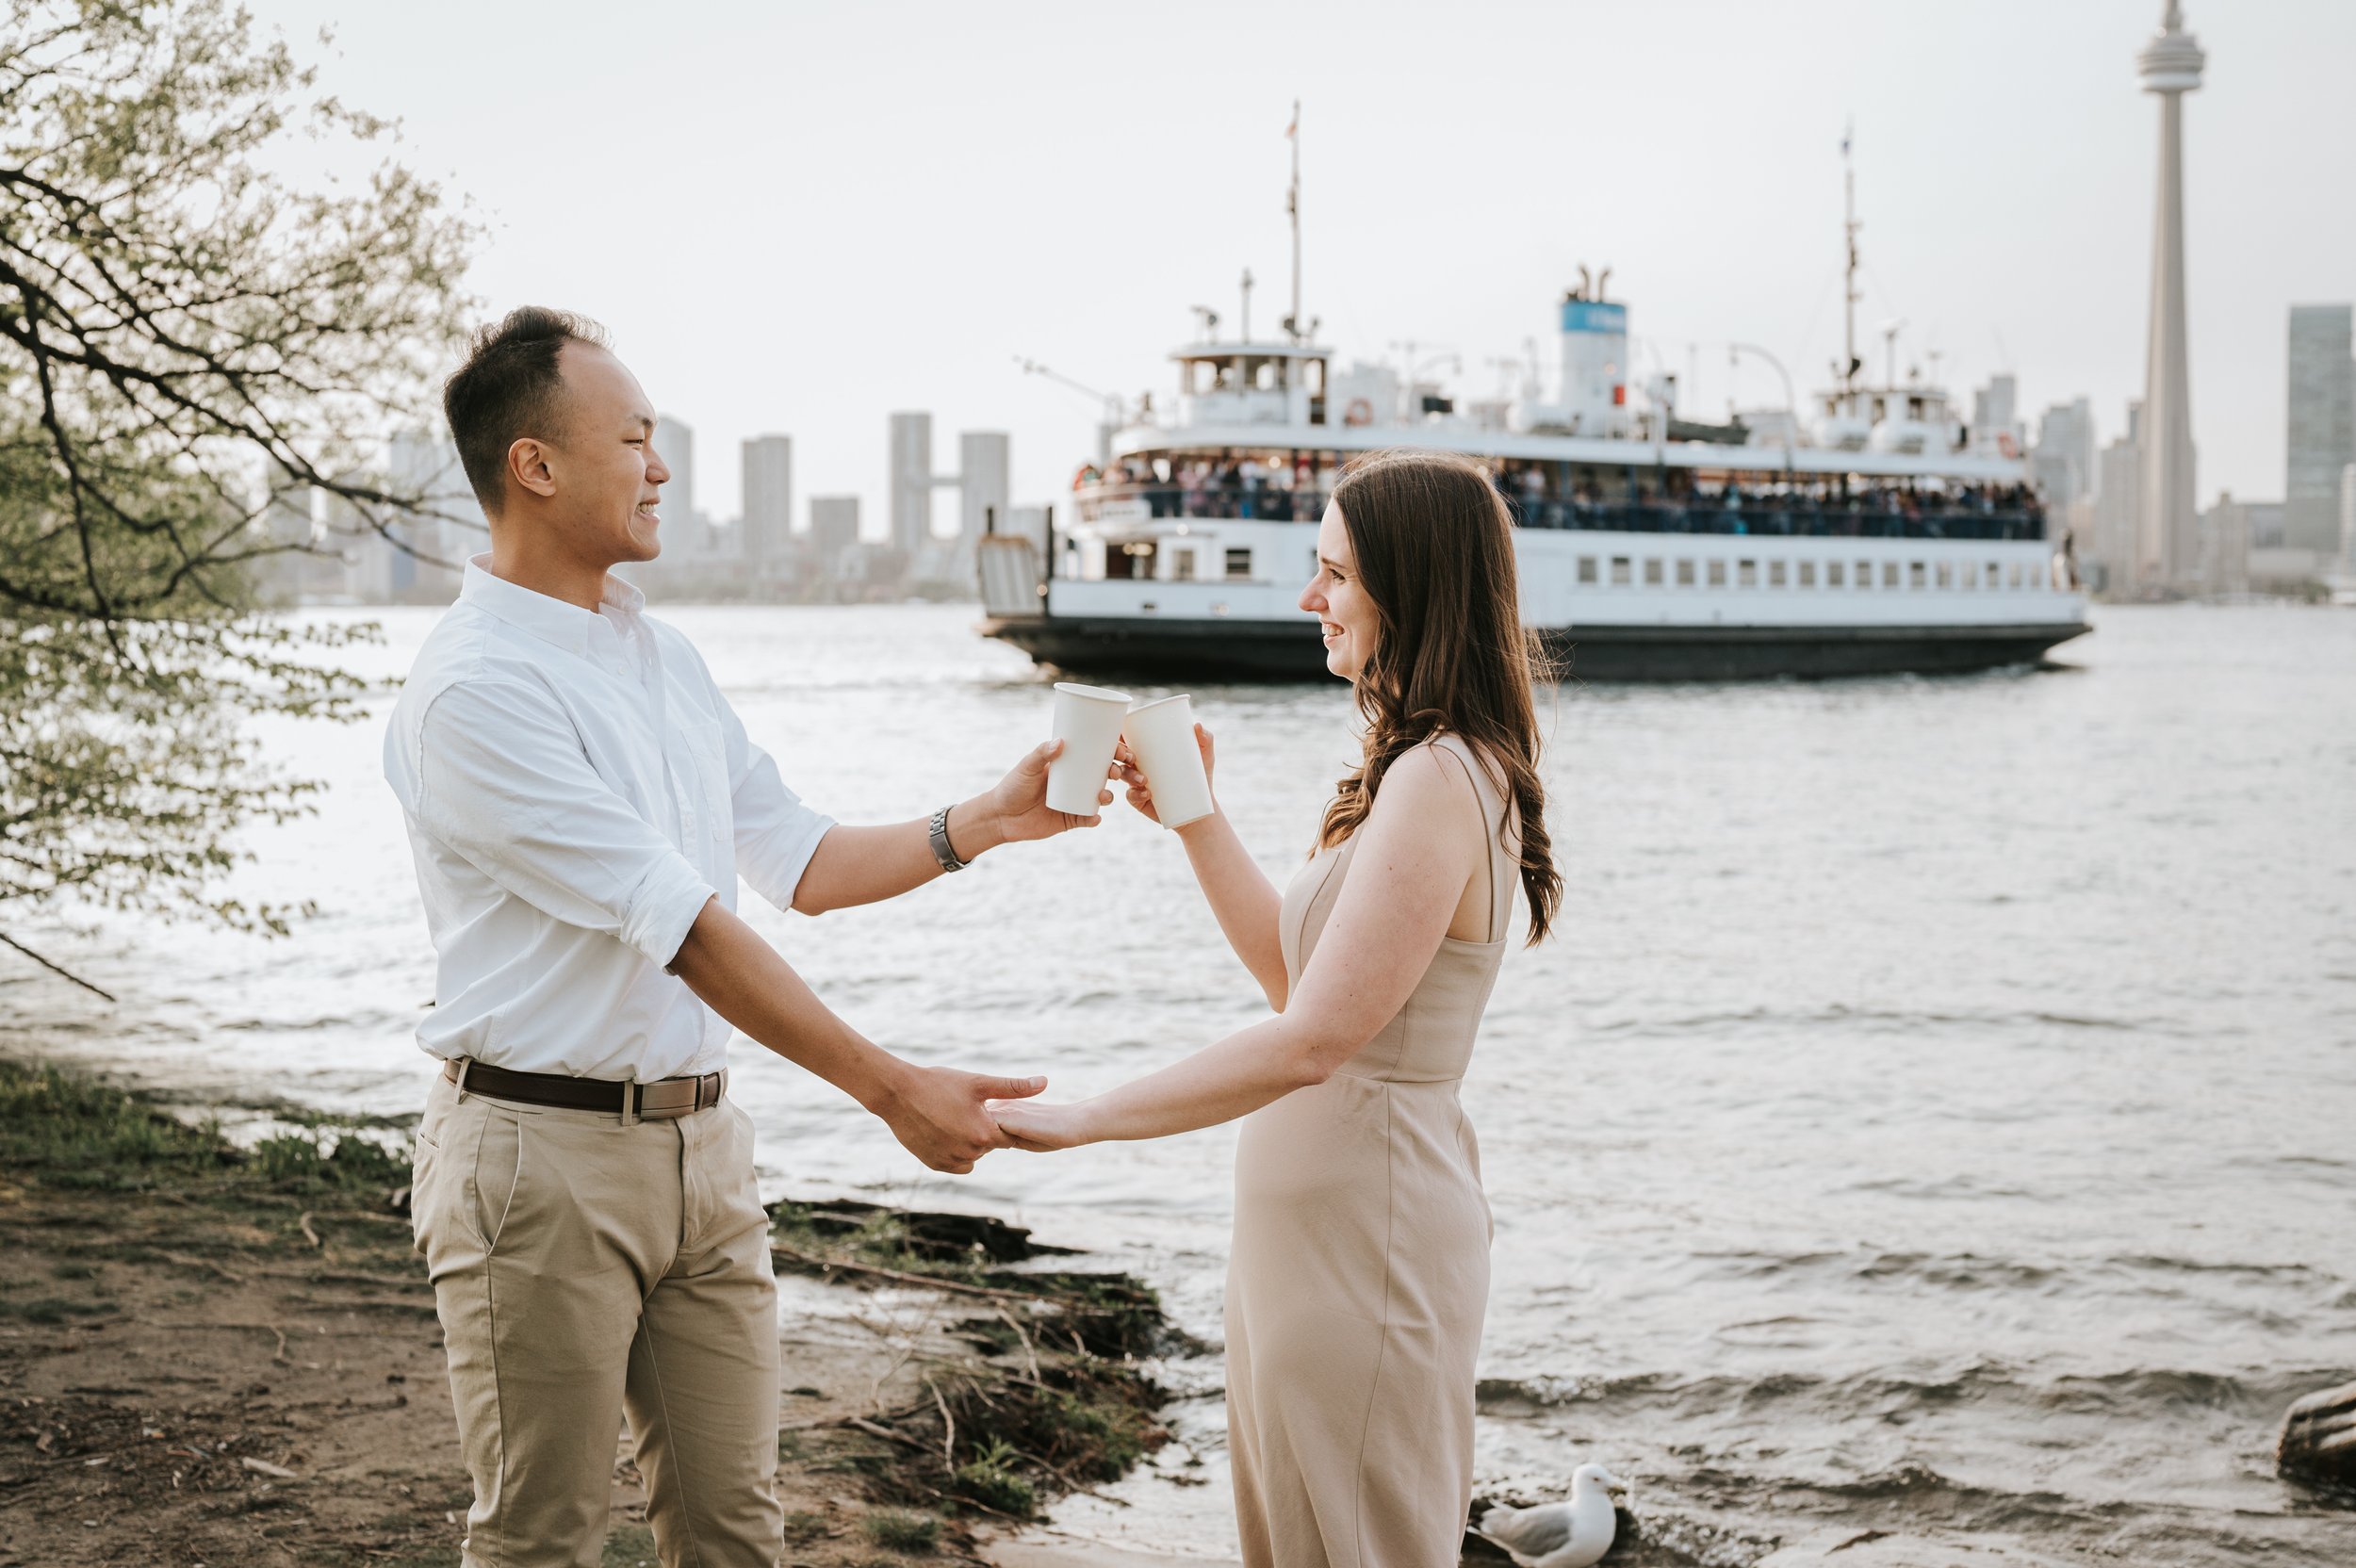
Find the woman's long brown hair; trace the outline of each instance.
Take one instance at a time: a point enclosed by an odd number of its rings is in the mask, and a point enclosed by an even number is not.
[[[1530,945],[1546,939],[1562,892],[1544,819],[1544,792],[1537,770],[1541,748],[1532,693],[1533,670],[1545,661],[1521,625],[1511,517],[1487,474],[1471,463],[1449,454],[1395,450],[1367,453],[1347,466],[1332,493],[1355,555],[1358,576],[1378,615],[1373,649],[1356,681],[1357,702],[1366,722],[1362,764],[1342,779],[1320,825],[1321,848],[1345,841],[1367,817],[1385,773],[1404,752],[1442,732],[1463,737],[1518,812],[1520,877],[1530,910]]]

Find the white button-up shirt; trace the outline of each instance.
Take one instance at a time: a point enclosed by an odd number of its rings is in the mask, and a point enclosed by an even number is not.
[[[483,556],[467,565],[459,599],[427,638],[393,711],[384,745],[385,775],[405,814],[437,969],[435,1004],[417,1031],[422,1049],[440,1058],[466,1056],[514,1070],[645,1081],[718,1070],[731,1029],[665,969],[711,897],[734,909],[738,875],[782,909],[832,821],[803,805],[747,734],[689,641],[645,612],[642,594],[612,577],[595,613],[492,576]]]

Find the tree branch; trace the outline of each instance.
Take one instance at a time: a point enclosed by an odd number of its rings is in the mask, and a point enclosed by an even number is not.
[[[89,990],[111,1004],[119,1001],[113,994],[67,970],[5,934],[0,932],[0,944],[4,944],[82,988]]]

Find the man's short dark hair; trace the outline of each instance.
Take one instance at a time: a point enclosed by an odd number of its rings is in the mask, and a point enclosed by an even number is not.
[[[498,513],[503,501],[507,452],[514,442],[528,435],[552,440],[562,433],[564,417],[560,352],[568,341],[607,347],[605,329],[585,317],[540,306],[522,306],[474,335],[466,359],[444,385],[444,409],[468,482],[487,513]]]

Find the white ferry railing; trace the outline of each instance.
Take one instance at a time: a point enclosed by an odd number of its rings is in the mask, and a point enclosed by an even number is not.
[[[1534,530],[1649,533],[1999,541],[2039,540],[2047,537],[2044,513],[2011,498],[1958,497],[1873,491],[1843,501],[1809,502],[1774,495],[1698,498],[1689,501],[1608,502],[1505,498],[1517,526]],[[1322,516],[1327,498],[1323,491],[1233,485],[1121,485],[1086,486],[1074,493],[1080,521],[1111,525],[1181,519],[1315,522]]]

